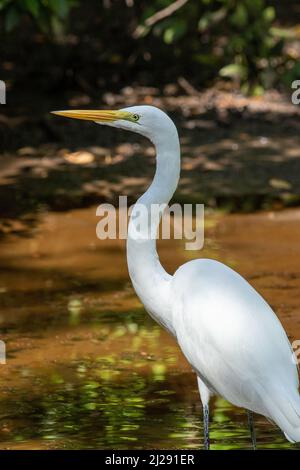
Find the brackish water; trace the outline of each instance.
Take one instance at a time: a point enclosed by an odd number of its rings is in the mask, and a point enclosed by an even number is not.
[[[126,268],[123,241],[99,241],[95,234],[96,222],[95,207],[66,213],[46,213],[41,215],[39,223],[23,237],[10,235],[0,243],[0,317],[1,337],[7,346],[7,365],[0,365],[0,449],[7,449],[190,449],[202,448],[202,414],[194,375],[173,339],[149,318],[132,290]],[[180,264],[195,256],[210,257],[225,262],[243,274],[266,298],[278,314],[291,339],[300,338],[300,210],[251,215],[211,215],[206,217],[206,246],[200,253],[184,251],[182,241],[161,241],[159,251],[164,265],[171,273]],[[211,440],[213,449],[249,449],[250,443],[245,412],[220,399],[215,399],[212,404]],[[287,442],[279,430],[258,414],[255,418],[258,448],[300,448]]]

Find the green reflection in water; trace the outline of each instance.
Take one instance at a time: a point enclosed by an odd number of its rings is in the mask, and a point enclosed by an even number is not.
[[[40,372],[22,368],[21,375],[27,382],[27,390],[12,390],[7,398],[0,401],[0,437],[3,448],[22,442],[29,448],[40,442],[51,448],[96,449],[198,449],[202,448],[202,416],[195,377],[191,372],[178,372],[178,348],[170,343],[165,344],[166,334],[150,319],[146,319],[143,310],[121,314],[106,312],[89,322],[94,337],[96,354],[89,358],[71,361]],[[245,410],[236,409],[222,399],[217,399],[212,403],[211,416],[211,435],[212,449],[251,449]],[[297,447],[287,442],[279,430],[271,425],[262,417],[256,417],[258,448],[279,448],[288,449]],[[80,321],[80,305],[76,300],[70,307],[71,316]],[[98,346],[109,343],[108,351]],[[122,347],[117,347],[122,340]]]
[[[200,406],[195,388],[186,390],[182,386],[190,376],[167,372],[167,365],[164,370],[160,362],[155,373],[144,375],[137,372],[123,373],[117,369],[108,370],[107,365],[112,360],[108,356],[105,368],[102,362],[71,364],[71,380],[66,378],[70,373],[53,372],[48,379],[41,379],[43,385],[31,397],[27,394],[16,394],[14,403],[1,401],[1,429],[10,429],[9,433],[1,431],[1,442],[27,442],[42,441],[51,442],[51,447],[60,448],[136,449],[141,448],[165,448],[196,449],[202,446],[202,427]],[[250,448],[250,440],[244,411],[234,409],[224,400],[219,399],[214,402],[211,426],[212,449],[233,449]],[[257,417],[258,448],[293,448],[291,444],[287,443],[281,433],[262,418]]]

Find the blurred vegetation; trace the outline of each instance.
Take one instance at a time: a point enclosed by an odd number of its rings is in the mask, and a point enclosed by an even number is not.
[[[279,68],[287,61],[283,51],[284,41],[278,30],[274,34],[273,26],[276,16],[275,7],[267,6],[265,0],[203,0],[199,2],[186,2],[185,6],[177,15],[173,15],[152,28],[151,34],[160,35],[165,43],[176,45],[177,61],[185,54],[189,54],[192,60],[202,69],[206,69],[206,73],[212,76],[217,73],[221,76],[236,81],[243,86],[243,91],[258,93],[274,84],[278,75]],[[145,11],[145,24],[154,11],[154,7]],[[167,2],[157,1],[154,3],[162,5]],[[144,34],[150,31],[145,28]]]
[[[0,0],[0,12],[2,9],[4,16],[4,27],[7,32],[10,32],[20,25],[23,15],[27,15],[32,18],[37,26],[44,32],[51,32],[55,35],[63,33],[64,28],[64,24],[68,17],[72,8],[76,5],[76,0]]]
[[[95,74],[107,75],[119,86],[138,80],[146,84],[162,84],[170,82],[182,75],[198,87],[204,86],[217,77],[230,82],[247,93],[260,94],[265,90],[296,79],[300,75],[298,38],[299,27],[281,27],[280,17],[282,13],[279,2],[263,0],[154,0],[150,2],[131,0],[94,0],[87,2],[76,0],[0,0],[0,37],[3,47],[9,51],[27,43],[35,67],[44,66],[45,61],[36,59],[37,54],[45,55],[45,43],[58,62],[56,66],[73,68],[66,75],[76,77],[76,61],[92,66]],[[284,4],[289,4],[293,26],[297,20],[294,11],[299,14],[296,1],[289,0]],[[101,85],[92,78],[84,76],[92,87]],[[32,49],[33,44],[39,46],[37,51]],[[9,61],[8,52],[4,53],[5,59]],[[57,54],[57,49],[65,51]]]

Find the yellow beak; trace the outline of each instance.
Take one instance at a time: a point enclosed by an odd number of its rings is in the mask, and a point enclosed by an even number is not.
[[[130,113],[122,111],[104,110],[64,110],[62,111],[52,111],[52,114],[65,117],[76,119],[93,121],[102,122],[112,122],[121,119],[128,119]]]

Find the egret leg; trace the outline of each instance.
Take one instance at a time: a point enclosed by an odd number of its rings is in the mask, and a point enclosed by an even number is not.
[[[204,440],[204,450],[209,450],[210,448],[209,428],[209,408],[208,404],[207,404],[203,406],[203,422]]]
[[[204,443],[204,447],[205,451],[210,449],[209,427],[209,402],[210,396],[211,394],[209,389],[208,388],[201,379],[197,376],[197,377],[199,392],[203,408],[203,425]]]
[[[254,425],[253,416],[253,412],[249,410],[247,410],[248,420],[248,424],[251,436],[253,450],[256,450],[256,437]]]

